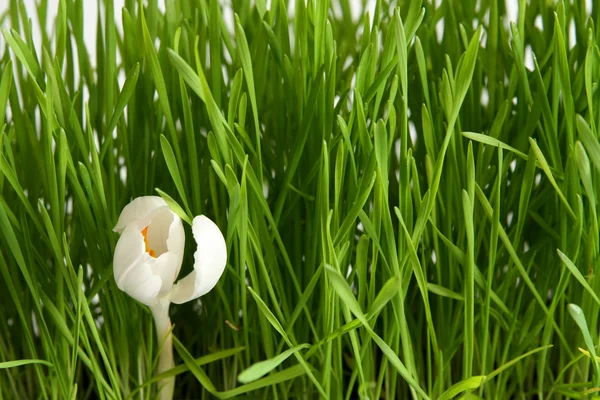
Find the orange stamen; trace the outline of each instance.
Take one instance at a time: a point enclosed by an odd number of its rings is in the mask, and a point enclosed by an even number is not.
[[[156,258],[157,256],[155,251],[151,249],[148,242],[147,233],[149,227],[147,225],[141,232],[144,238],[145,247],[145,251],[152,257]]]

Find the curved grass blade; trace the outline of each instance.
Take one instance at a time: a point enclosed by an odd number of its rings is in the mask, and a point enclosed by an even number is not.
[[[258,380],[276,368],[292,355],[302,349],[310,347],[310,344],[302,344],[289,349],[274,357],[254,364],[243,371],[238,375],[238,381],[245,384]]]

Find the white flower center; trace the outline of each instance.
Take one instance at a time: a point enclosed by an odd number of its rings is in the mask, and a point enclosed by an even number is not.
[[[159,211],[152,217],[149,225],[144,228],[141,232],[144,237],[145,248],[147,253],[152,257],[156,258],[168,251],[167,244],[167,240],[169,236],[169,231],[171,224],[173,221],[173,214],[167,209]]]

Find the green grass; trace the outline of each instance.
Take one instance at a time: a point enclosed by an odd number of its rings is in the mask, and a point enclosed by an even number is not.
[[[519,0],[518,19],[509,25],[504,0],[407,1],[395,8],[386,0],[377,1],[374,12],[352,20],[349,1],[232,1],[233,25],[228,23],[218,0],[169,0],[164,14],[155,1],[125,0],[126,9],[114,9],[113,0],[98,1],[101,14],[96,45],[83,42],[84,15],[95,3],[82,0],[60,0],[58,10],[49,10],[47,0],[38,1],[37,9],[26,9],[20,0],[11,0],[6,14],[0,17],[0,325],[0,399],[153,399],[159,379],[176,375],[175,398],[220,398],[439,399],[578,398],[595,392],[600,384],[600,319],[600,247],[597,199],[600,195],[600,50],[600,4],[586,11],[584,1]],[[116,288],[111,262],[118,235],[111,231],[121,210],[133,197],[159,193],[187,220],[204,213],[220,225],[228,245],[228,266],[217,288],[200,300],[171,307],[176,367],[157,377],[155,373],[159,348],[150,311]],[[182,275],[191,270],[194,249],[190,226],[186,223],[187,249]],[[32,25],[42,30],[41,51],[33,45]],[[56,14],[50,28],[38,22]],[[435,27],[444,24],[440,42]]]

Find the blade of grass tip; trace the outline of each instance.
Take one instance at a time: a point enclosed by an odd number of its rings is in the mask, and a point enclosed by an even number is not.
[[[374,170],[375,163],[370,161],[361,179],[356,196],[351,208],[346,215],[334,239],[334,246],[338,246],[356,221],[360,213],[372,192],[376,180],[377,174]]]
[[[452,113],[449,126],[453,126],[458,117],[458,113],[461,107],[468,90],[470,86],[477,59],[481,36],[482,26],[479,26],[473,35],[473,36],[466,51],[459,62],[456,73]]]
[[[25,365],[34,364],[40,364],[45,365],[51,367],[55,367],[50,363],[44,360],[36,359],[21,359],[23,360],[8,361],[4,362],[0,362],[0,369],[6,369],[13,368]]]
[[[228,124],[233,130],[236,113],[237,108],[238,109],[241,93],[243,81],[243,70],[239,69],[236,73],[231,84],[228,106],[227,121]]]
[[[383,286],[373,301],[370,306],[369,311],[367,318],[369,319],[373,317],[379,313],[392,298],[398,294],[401,288],[402,282],[400,276],[392,276]]]
[[[600,144],[588,124],[582,116],[578,114],[576,117],[577,130],[579,134],[579,138],[583,144],[594,166],[599,173],[600,171]]]
[[[576,141],[575,148],[575,159],[578,169],[580,179],[584,187],[584,191],[588,198],[591,211],[591,220],[590,235],[595,238],[590,245],[594,250],[591,251],[598,252],[598,239],[600,236],[598,232],[597,203],[596,193],[594,188],[592,172],[589,157],[588,157],[584,147],[580,141]],[[0,190],[1,188],[1,181],[0,183]]]
[[[583,354],[589,358],[591,358],[591,356],[590,352],[586,350],[579,347],[578,346],[578,350]],[[600,356],[596,356],[596,358],[600,363]]]
[[[210,122],[215,132],[215,138],[225,163],[232,164],[229,146],[227,142],[227,136],[224,125],[228,127],[227,123],[213,97],[205,77],[201,68],[197,73],[175,52],[171,49],[168,49],[168,53],[171,63],[190,87],[200,98],[206,105]]]
[[[55,21],[55,32],[57,32],[55,39],[55,50],[56,58],[61,65],[64,61],[65,53],[67,45],[66,42],[67,40],[68,30],[67,9],[65,0],[59,1],[58,10]]]
[[[139,75],[140,68],[140,64],[136,63],[127,76],[119,96],[111,118],[106,131],[107,137],[111,136],[112,132],[116,126],[123,113],[125,107],[128,103],[135,90],[135,89]],[[106,139],[105,143],[111,142]]]
[[[593,98],[593,74],[595,65],[598,58],[593,56],[597,55],[594,50],[598,50],[597,45],[593,44],[593,33],[592,29],[589,29],[589,33],[588,48],[586,52],[584,72],[585,80],[585,89],[587,101],[588,109],[591,116],[590,120],[592,129],[593,132],[597,132],[595,117]]]
[[[311,346],[308,344],[302,344],[291,348],[272,358],[267,360],[255,363],[241,372],[238,376],[238,382],[245,384],[258,380],[276,368],[296,352]]]
[[[486,377],[484,376],[474,376],[463,380],[453,385],[439,396],[437,400],[449,400],[454,398],[460,394],[466,391],[473,390],[479,388],[484,381]]]
[[[533,186],[535,181],[536,169],[536,157],[534,149],[530,148],[526,165],[523,175],[519,199],[518,208],[516,231],[514,239],[514,243],[520,243],[521,237],[525,224],[528,219],[528,210]]]
[[[528,158],[527,154],[520,151],[489,135],[482,134],[473,132],[464,131],[460,133],[465,137],[471,140],[495,147],[501,148],[505,150],[508,150],[513,153],[525,160],[529,159]]]
[[[227,186],[227,180],[224,173],[217,162],[213,159],[211,159],[211,165],[217,176],[221,181],[224,186]]]
[[[425,13],[425,7],[422,6],[422,0],[417,0],[415,1],[411,1],[407,14],[405,26],[406,38],[407,42],[410,42],[413,38],[417,30],[420,26],[423,20]]]
[[[592,178],[592,174],[589,157],[588,156],[583,145],[580,141],[575,141],[575,159],[578,169],[580,178],[582,183],[584,187],[585,193],[588,197],[590,201],[590,205],[595,215],[596,201],[596,197],[593,184]]]
[[[160,139],[161,147],[164,158],[172,178],[178,191],[188,215],[192,215],[191,211],[188,204],[187,197],[185,192],[184,185],[180,173],[172,148],[169,142],[164,135],[161,134]]]
[[[551,344],[534,349],[519,356],[515,358],[504,364],[485,376],[485,382],[488,382],[521,360],[529,356],[552,347],[554,346]]]
[[[594,386],[599,388],[600,384],[600,364],[596,356],[596,352],[594,343],[589,331],[584,313],[580,307],[574,304],[568,304],[568,310],[571,316],[574,320],[580,329],[587,347],[592,357],[591,358],[594,370]]]
[[[600,307],[600,300],[594,291],[590,286],[584,277],[579,270],[571,260],[564,253],[557,249],[557,252],[562,262],[567,268],[570,272],[577,280],[590,295]]]
[[[420,38],[416,36],[414,46],[419,76],[422,87],[422,91],[424,95],[425,99],[425,104],[421,105],[425,109],[431,109],[430,93],[429,88],[427,73],[427,68],[423,49]]]
[[[520,33],[515,24],[511,22],[510,25],[510,29],[512,36],[511,43],[514,55],[515,64],[520,75],[520,82],[522,83],[522,87],[525,93],[525,99],[528,105],[531,105],[533,102],[531,91],[527,77],[527,72],[526,68],[524,64],[524,47],[522,38]]]
[[[530,144],[534,150],[537,158],[540,164],[541,168],[544,172],[557,192],[559,197],[569,213],[573,218],[573,219],[577,219],[575,214],[569,205],[567,200],[563,194],[554,178],[551,170],[541,150],[534,139],[530,137],[529,140]]]
[[[428,291],[429,291],[440,296],[449,298],[460,301],[464,301],[464,299],[462,295],[451,290],[447,288],[430,282],[429,284],[428,282]]]
[[[0,29],[8,45],[13,51],[15,55],[23,65],[32,78],[39,82],[44,82],[42,71],[33,54],[15,30]]]
[[[283,58],[280,43],[271,27],[267,22],[263,20],[262,25],[267,35],[268,42],[274,58],[277,64],[281,67],[283,66]]]
[[[548,150],[554,165],[562,172],[562,165],[559,160],[561,159],[561,151],[557,133],[557,129],[553,115],[549,99],[544,95],[542,96],[537,96],[534,104],[534,108],[539,108],[539,113],[541,113],[543,124],[545,128],[545,135],[544,139],[548,144]],[[542,77],[541,70],[537,61],[537,57],[533,53],[534,70],[531,76],[536,84],[537,90],[541,93],[547,93],[547,87],[549,86],[549,82]],[[546,74],[549,78],[550,73]]]
[[[261,19],[264,18],[264,14],[265,14],[267,10],[267,6],[266,5],[265,0],[256,0],[255,2],[255,6],[258,12]]]
[[[398,61],[394,59],[394,60],[390,61],[386,67],[381,71],[379,73],[376,78],[370,86],[366,91],[363,99],[365,103],[369,103],[385,83],[389,77],[389,76],[392,71],[397,65]]]
[[[221,399],[233,398],[252,391],[266,387],[274,387],[279,384],[302,376],[306,372],[301,365],[297,365],[279,372],[272,374],[267,377],[258,380],[221,393],[220,394]]]
[[[191,214],[189,216],[174,199],[166,193],[161,190],[156,188],[157,193],[162,197],[169,206],[169,208],[183,220],[187,222],[190,226],[192,221]]]

